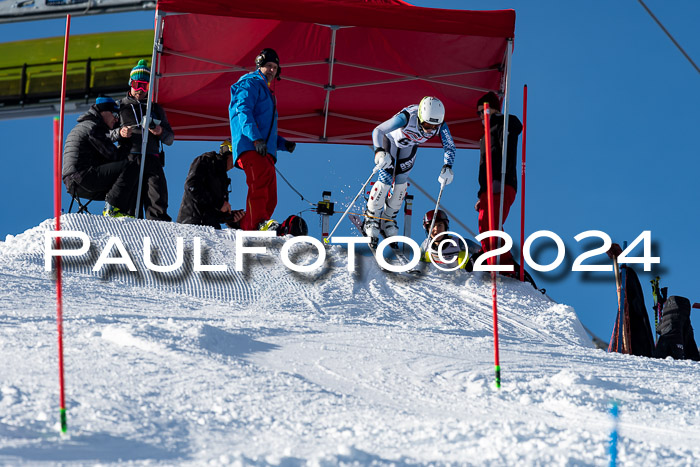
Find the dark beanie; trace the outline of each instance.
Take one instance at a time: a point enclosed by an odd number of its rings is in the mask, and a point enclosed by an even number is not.
[[[501,106],[500,101],[497,95],[493,92],[489,92],[480,98],[477,103],[477,107],[485,103],[489,103],[489,108],[495,110],[500,110]]]
[[[103,112],[101,111],[118,112],[118,106],[114,99],[110,97],[106,96],[101,96],[96,99],[96,103],[95,105],[99,112]]]
[[[255,59],[256,68],[260,68],[267,63],[272,62],[279,66],[280,64],[279,58],[275,50],[270,48],[264,48]]]

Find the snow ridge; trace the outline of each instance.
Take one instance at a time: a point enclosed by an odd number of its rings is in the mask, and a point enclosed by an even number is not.
[[[142,273],[135,276],[119,266],[103,277],[90,271],[96,255],[68,264],[64,280],[64,334],[69,437],[58,436],[54,286],[50,274],[43,271],[43,237],[53,219],[0,243],[0,355],[0,464],[23,465],[278,465],[602,465],[607,463],[608,405],[613,398],[620,403],[620,465],[696,465],[700,463],[700,402],[696,394],[700,371],[694,362],[647,359],[593,350],[572,308],[552,301],[529,286],[510,279],[499,280],[499,319],[503,388],[494,389],[493,349],[490,276],[479,273],[444,273],[429,268],[418,279],[383,273],[369,255],[359,255],[355,274],[346,270],[347,252],[341,245],[328,247],[325,267],[311,273],[294,273],[281,265],[278,252],[286,239],[265,240],[267,252],[249,256],[245,272],[233,273],[235,232],[139,220],[109,219],[83,214],[62,216],[63,227],[86,230],[98,251],[110,235],[119,235]],[[200,236],[210,250],[207,263],[229,265],[229,276],[216,288],[199,273],[165,279],[144,273],[139,259],[143,235],[151,235],[163,265],[174,259],[174,238]],[[317,258],[312,250],[299,245],[292,251],[295,262],[309,264]]]

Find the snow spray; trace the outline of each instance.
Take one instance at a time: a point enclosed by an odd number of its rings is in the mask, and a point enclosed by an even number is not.
[[[610,460],[609,467],[616,467],[617,463],[617,451],[618,433],[619,415],[619,411],[617,402],[612,401],[610,408],[610,414],[612,421],[612,425],[609,442],[609,448]]]

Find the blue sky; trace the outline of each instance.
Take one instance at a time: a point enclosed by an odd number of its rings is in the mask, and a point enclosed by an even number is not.
[[[574,306],[582,322],[604,340],[609,340],[617,306],[613,273],[570,271],[577,255],[598,245],[594,242],[576,243],[574,235],[592,229],[605,231],[615,242],[632,241],[644,230],[652,230],[652,254],[662,259],[649,273],[637,266],[648,309],[652,303],[649,280],[658,274],[671,294],[685,296],[700,303],[697,263],[700,258],[700,189],[696,180],[700,171],[700,149],[697,142],[700,77],[639,4],[632,0],[613,2],[598,0],[589,2],[413,1],[415,5],[470,9],[516,9],[516,32],[513,62],[511,112],[522,117],[522,84],[529,87],[526,199],[526,235],[541,229],[553,231],[565,241],[567,256],[563,264],[550,273],[532,273],[540,287],[545,287],[555,300]],[[0,122],[2,170],[0,174],[0,240],[8,234],[18,234],[52,216],[52,118],[48,117]],[[303,144],[291,155],[281,153],[278,169],[311,201],[319,201],[323,190],[330,190],[339,206],[350,201],[373,168],[372,152],[365,147]],[[455,166],[455,181],[445,189],[443,204],[473,230],[477,231],[476,203],[478,164],[478,150],[458,150]],[[700,45],[695,35],[700,2],[689,0],[670,2],[647,0],[647,4],[696,62],[700,62]],[[170,194],[170,216],[176,217],[189,164],[199,154],[217,148],[218,142],[177,142],[167,150],[166,172]],[[72,18],[72,34],[151,28],[154,12]],[[0,25],[0,42],[64,35],[65,20],[43,21]],[[442,151],[435,149],[420,149],[412,178],[437,196]],[[309,207],[279,179],[279,204],[275,216],[278,220]],[[246,192],[243,172],[232,170],[231,205],[243,207]],[[519,241],[520,197],[518,197],[504,229]],[[538,260],[542,263],[553,261],[556,251],[537,242]],[[415,218],[434,206],[415,191]],[[312,234],[319,235],[320,229],[316,213],[304,212]],[[420,221],[414,218],[413,238],[423,240]],[[69,133],[78,115],[67,115],[65,133]],[[346,220],[337,233],[343,235],[352,233]],[[700,310],[695,310],[692,324],[700,329]],[[64,196],[63,203],[66,211],[70,200]]]

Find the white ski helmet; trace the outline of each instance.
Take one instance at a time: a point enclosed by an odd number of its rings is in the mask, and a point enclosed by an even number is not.
[[[445,109],[443,104],[437,97],[427,96],[422,99],[419,105],[418,114],[418,118],[421,123],[425,122],[432,125],[439,125],[443,123],[445,115]]]

